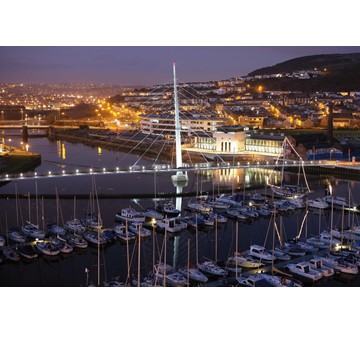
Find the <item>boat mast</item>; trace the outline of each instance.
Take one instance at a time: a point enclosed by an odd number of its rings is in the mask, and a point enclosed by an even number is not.
[[[350,190],[349,181],[348,183],[348,210],[349,208],[348,215],[348,228],[351,229],[351,221],[350,218],[351,220],[350,208],[351,210],[350,194]]]
[[[217,262],[217,251],[218,253],[217,246],[218,233],[218,229],[217,216],[215,218],[215,262]]]
[[[125,224],[126,242],[127,260],[127,273],[126,286],[129,282],[130,276],[130,268],[129,251],[129,242],[128,223],[128,219],[125,220]],[[139,281],[138,284],[140,284]]]
[[[236,266],[235,265],[236,278],[237,280],[238,274],[238,259],[237,261],[238,255],[238,223],[236,220],[236,240],[235,247],[236,245],[235,254],[235,264]]]
[[[29,215],[29,223],[31,223],[31,217],[30,202],[30,192],[28,192],[28,201]]]
[[[332,244],[332,238],[333,222],[333,197],[332,195],[331,211],[331,219],[330,234],[330,245],[329,249],[331,252]]]
[[[140,287],[140,280],[141,276],[140,272],[141,268],[140,264],[141,256],[141,235],[140,237],[141,231],[141,224],[136,224],[137,229],[138,233],[138,274],[137,278],[138,282],[138,287]]]
[[[59,225],[60,222],[59,221],[59,198],[58,193],[57,186],[55,187],[56,195],[56,225],[60,226]]]
[[[74,211],[74,219],[76,219],[76,195],[74,195],[74,203],[73,207]]]
[[[275,203],[273,218],[273,230],[272,247],[272,255],[274,255],[275,247],[275,237],[276,221],[276,205]],[[274,272],[274,260],[272,260],[271,273],[273,276]]]
[[[198,267],[198,227],[197,216],[197,212],[195,216],[196,222],[196,267]]]
[[[19,212],[18,197],[17,187],[17,183],[15,183],[15,193],[16,209],[16,215],[17,227],[19,227]]]
[[[164,275],[163,286],[166,287],[166,269],[167,257],[166,259],[167,251],[167,231],[165,228],[164,241]]]
[[[35,181],[35,196],[36,212],[36,224],[39,225],[39,217],[38,202],[38,188],[37,181]]]
[[[189,288],[189,282],[190,282],[189,278],[190,270],[190,237],[188,240],[188,249],[187,247],[188,251],[187,270],[187,285]]]

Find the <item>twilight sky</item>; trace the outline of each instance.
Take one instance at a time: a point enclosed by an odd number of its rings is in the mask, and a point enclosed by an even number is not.
[[[289,59],[302,56],[319,54],[360,52],[360,47],[343,47],[339,46],[329,47],[294,47],[290,46],[276,47],[230,47],[215,46],[211,47],[173,47],[169,46],[161,47],[104,47],[100,46],[92,47],[53,47],[49,46],[43,47],[10,47],[0,46],[0,82],[47,83],[63,83],[72,82],[120,84],[124,86],[139,85],[150,85],[171,82],[172,76],[172,62],[176,61],[178,78],[182,82],[217,80],[224,79],[235,76],[243,76],[255,69],[273,65]]]

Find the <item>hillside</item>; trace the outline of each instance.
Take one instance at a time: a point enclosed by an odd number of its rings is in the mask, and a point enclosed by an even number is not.
[[[289,73],[302,70],[312,70],[316,69],[326,71],[324,75],[317,78],[301,80],[300,79],[278,78],[273,78],[257,82],[254,84],[262,84],[266,89],[279,90],[288,90],[293,91],[297,90],[306,92],[313,91],[349,91],[360,90],[360,53],[354,53],[352,54],[331,54],[307,56],[293,59],[268,67],[258,69],[248,74],[249,76],[282,73]]]

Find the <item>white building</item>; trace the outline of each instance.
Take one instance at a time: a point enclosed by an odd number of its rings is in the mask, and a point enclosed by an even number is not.
[[[160,135],[168,137],[175,137],[175,119],[174,115],[170,114],[163,114],[159,115],[155,114],[151,114],[149,115],[140,115],[140,128],[143,133],[150,134]],[[224,118],[212,117],[204,115],[194,115],[190,114],[182,113],[180,117],[181,133],[190,136],[195,132],[214,132],[218,126],[224,125],[226,121]]]
[[[217,131],[212,134],[215,140],[215,151],[222,152],[236,153],[240,151],[245,151],[245,132],[241,129],[237,127],[233,126],[228,126],[224,127],[220,127]]]

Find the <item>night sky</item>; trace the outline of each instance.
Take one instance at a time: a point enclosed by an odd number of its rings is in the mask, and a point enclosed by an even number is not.
[[[118,84],[125,86],[150,85],[171,82],[172,74],[172,62],[176,61],[178,78],[181,82],[219,80],[237,76],[243,76],[255,69],[273,65],[295,57],[319,54],[360,52],[360,47],[262,47],[122,47],[12,47],[0,46],[0,82],[45,83],[73,83],[71,82]]]

